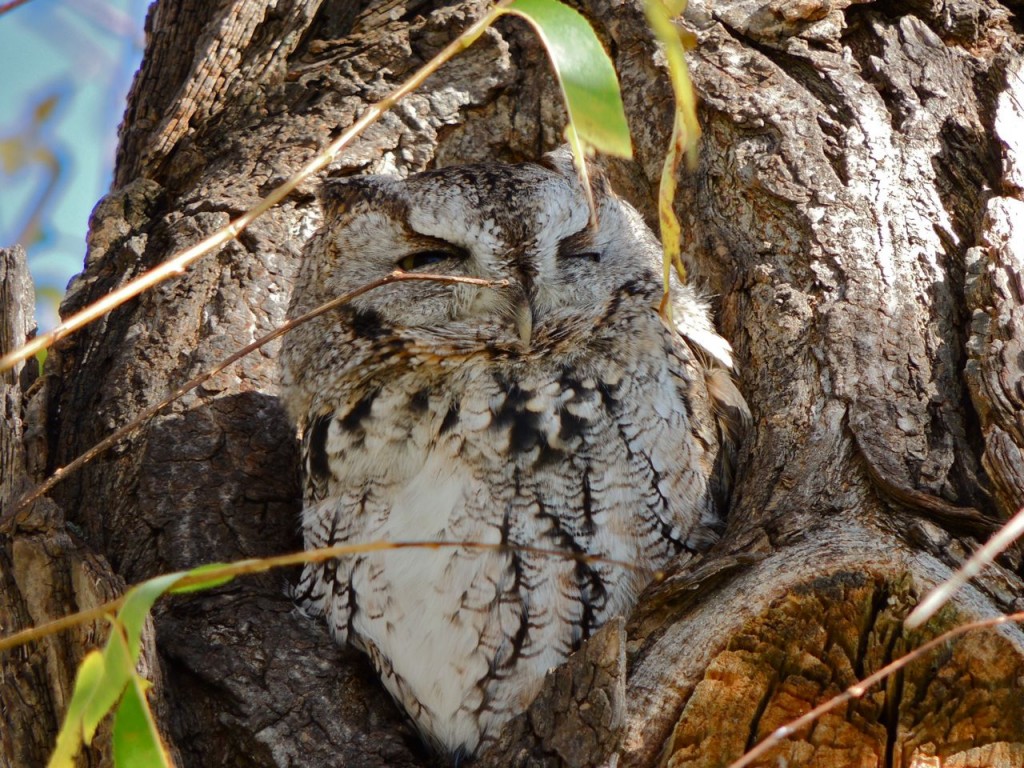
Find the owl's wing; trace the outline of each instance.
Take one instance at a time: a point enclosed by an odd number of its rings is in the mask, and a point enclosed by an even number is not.
[[[337,492],[325,448],[328,429],[333,416],[328,413],[312,419],[304,426],[301,451],[304,467],[304,498],[302,527],[305,551],[346,544],[353,535],[352,527],[359,509],[359,500]],[[313,615],[327,615],[334,635],[341,643],[345,641],[348,629],[348,616],[343,614],[346,601],[340,598],[349,588],[350,565],[342,569],[339,559],[307,563],[292,595],[303,611]]]
[[[676,329],[693,352],[704,371],[709,396],[726,438],[734,442],[738,440],[751,421],[751,415],[745,400],[734,383],[731,372],[735,370],[732,346],[716,330],[712,324],[709,306],[693,287],[673,279],[672,292],[673,323]]]
[[[673,321],[676,329],[691,351],[702,374],[711,412],[715,419],[720,446],[713,478],[715,501],[721,509],[727,503],[735,468],[739,443],[752,422],[751,413],[733,378],[734,365],[732,348],[728,341],[719,335],[711,323],[711,313],[706,302],[691,286],[673,282]]]
[[[705,358],[709,357],[715,361],[723,368],[729,371],[734,369],[733,353],[732,348],[728,341],[718,334],[711,321],[711,311],[707,302],[691,285],[680,283],[673,274],[672,287],[672,319],[676,329],[687,341],[691,346],[695,345],[703,351]]]

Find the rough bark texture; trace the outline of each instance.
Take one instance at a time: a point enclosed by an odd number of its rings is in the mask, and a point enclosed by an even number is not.
[[[542,690],[529,709],[507,725],[499,739],[478,762],[479,768],[558,768],[562,766],[584,768],[601,764],[612,755],[619,743],[626,712],[625,690],[626,676],[624,619],[617,618],[605,625],[568,661],[548,674]]]
[[[559,672],[487,765],[722,765],[780,725],[946,627],[1015,607],[1021,593],[1019,558],[1011,552],[920,634],[904,633],[899,622],[919,595],[944,577],[1024,499],[1024,184],[1022,31],[1008,0],[692,1],[682,23],[699,41],[690,58],[704,130],[698,171],[683,179],[678,206],[691,273],[715,297],[721,329],[736,347],[742,385],[754,414],[725,535],[705,557],[650,591],[622,637],[611,629]],[[44,394],[26,399],[17,381],[5,379],[0,622],[7,631],[84,606],[150,575],[206,563],[297,549],[299,494],[295,441],[276,397],[276,347],[271,345],[218,377],[59,487],[50,499],[12,519],[12,478],[61,466],[174,387],[282,321],[299,250],[320,219],[311,183],[215,255],[61,344],[48,360]],[[86,266],[65,299],[67,312],[90,302],[240,214],[482,13],[483,2],[239,0],[205,4],[160,0],[149,13],[149,47],[125,116],[114,188],[93,213]],[[276,573],[157,606],[152,698],[182,766],[415,766],[431,762],[359,658],[333,645],[321,623],[297,615],[286,593],[290,574]],[[1013,627],[970,636],[915,664],[887,684],[782,743],[764,764],[833,766],[1016,765],[1024,754],[1024,633]],[[523,24],[505,21],[368,131],[333,165],[332,172],[412,172],[457,161],[533,158],[558,143],[564,118],[547,64]],[[594,0],[580,3],[616,61],[636,147],[636,163],[610,163],[612,182],[653,221],[654,192],[670,128],[670,87],[637,3]],[[67,695],[73,664],[97,628],[22,649],[0,660],[0,760],[18,766],[42,764]],[[103,739],[88,759],[103,761]]]
[[[45,462],[45,438],[38,433],[44,402],[35,358],[0,376],[0,400],[3,418],[0,422],[0,511],[5,527],[0,533],[0,627],[4,635],[78,611],[90,609],[114,597],[125,585],[102,558],[65,527],[63,516],[52,501],[45,498],[11,518],[17,498],[41,479],[41,460]],[[45,764],[62,714],[67,705],[76,667],[85,651],[104,641],[103,623],[95,623],[15,649],[0,660],[0,765],[13,767]],[[0,249],[0,355],[21,346],[34,332],[34,294],[23,249]],[[109,748],[109,728],[104,726],[97,735],[92,751],[83,757],[83,765],[99,765]]]

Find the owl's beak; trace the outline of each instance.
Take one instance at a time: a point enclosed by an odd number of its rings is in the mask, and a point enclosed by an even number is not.
[[[517,303],[515,313],[515,322],[519,337],[525,349],[529,349],[533,330],[533,310],[528,298],[522,296]]]

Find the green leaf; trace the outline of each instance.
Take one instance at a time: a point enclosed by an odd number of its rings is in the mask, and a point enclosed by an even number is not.
[[[617,78],[611,61],[587,20],[581,14],[556,0],[515,0],[502,11],[523,18],[534,28],[546,49],[564,96],[571,125],[584,149],[592,148],[611,155],[627,158],[632,157],[632,147]]]
[[[122,628],[115,621],[109,639],[102,652],[103,664],[103,675],[86,703],[82,713],[82,737],[85,744],[90,744],[99,725],[118,701],[134,671],[134,663],[130,656]]]
[[[687,4],[687,0],[661,0],[661,1],[670,17],[676,17],[682,14],[685,9]]]
[[[213,588],[230,582],[234,579],[234,575],[223,575],[178,587],[171,588],[170,592],[174,594],[183,594]],[[199,577],[208,572],[221,570],[228,566],[222,563],[212,563],[196,567],[183,575],[190,578]]]
[[[89,701],[93,699],[104,677],[104,659],[100,651],[94,649],[84,657],[77,671],[71,699],[63,725],[58,735],[54,751],[48,763],[48,768],[73,768],[76,756],[83,742],[83,717]]]
[[[168,754],[160,738],[153,715],[144,692],[151,685],[138,675],[133,675],[131,683],[126,689],[115,716],[113,731],[113,748],[114,764],[120,768],[171,768],[172,764]]]
[[[145,621],[155,601],[186,575],[183,571],[152,578],[136,586],[129,590],[117,618],[124,628],[133,669],[138,660],[140,652],[140,640]]]
[[[75,758],[83,744],[90,744],[99,724],[119,699],[132,673],[128,665],[127,646],[116,625],[110,639],[102,652],[94,650],[86,655],[79,667],[72,696],[64,722],[58,735],[55,750],[48,764],[48,768],[69,768],[75,764]]]
[[[57,739],[57,744],[47,768],[70,768],[82,746],[91,742],[99,725],[122,697],[132,681],[138,679],[135,671],[141,652],[141,633],[154,601],[185,575],[179,572],[149,580],[128,591],[117,617],[111,621],[112,627],[110,635],[102,651],[92,651],[86,655],[79,667],[69,707]]]
[[[133,677],[141,654],[141,634],[153,602],[184,575],[180,572],[151,579],[130,589],[126,594],[124,602],[113,624],[110,636],[103,650],[105,675],[86,711],[83,720],[83,730],[85,743],[89,744],[100,723],[112,709]]]

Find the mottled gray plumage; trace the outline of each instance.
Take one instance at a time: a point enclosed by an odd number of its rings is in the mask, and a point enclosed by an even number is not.
[[[290,314],[297,315],[402,266],[412,270],[510,280],[508,287],[484,288],[412,281],[380,289],[297,329],[283,343],[285,402],[302,433],[305,476],[304,535],[308,549],[346,542],[448,540],[540,547],[593,555],[655,570],[710,545],[720,524],[724,418],[745,416],[746,407],[726,372],[732,365],[729,345],[714,330],[706,306],[688,286],[674,286],[672,328],[658,312],[662,289],[660,246],[634,210],[613,194],[599,174],[593,181],[599,225],[591,229],[585,199],[567,153],[554,153],[538,164],[456,166],[408,178],[364,177],[326,183],[324,226],[307,247]],[[325,614],[336,637],[366,651],[386,686],[429,740],[451,754],[472,754],[533,699],[543,677],[609,618],[629,612],[651,572],[520,551],[458,548],[385,551],[308,566],[298,588],[299,599],[312,612]]]

